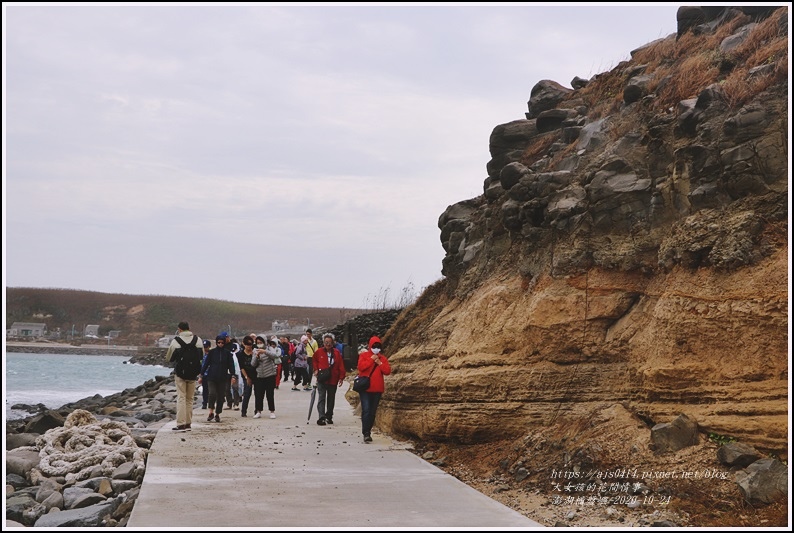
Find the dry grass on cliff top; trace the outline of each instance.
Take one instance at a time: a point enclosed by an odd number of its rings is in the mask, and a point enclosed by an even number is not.
[[[752,21],[751,17],[741,14],[725,22],[711,34],[696,35],[690,30],[677,39],[672,36],[638,50],[630,61],[622,62],[610,71],[596,75],[586,87],[574,93],[570,98],[581,98],[590,108],[589,117],[595,119],[615,113],[623,103],[623,90],[627,81],[625,73],[629,67],[645,65],[644,73],[653,76],[647,87],[648,93],[657,93],[652,107],[657,110],[668,108],[683,100],[694,98],[708,86],[717,83],[721,85],[725,99],[732,108],[737,109],[765,90],[775,85],[784,84],[788,78],[788,31],[780,25],[780,16],[785,16],[787,8],[781,7],[757,25],[740,45],[728,52],[720,52],[721,41]],[[770,75],[749,76],[750,68],[772,64],[772,71]]]
[[[653,74],[653,80],[647,88],[651,93],[658,89],[657,109],[677,104],[682,100],[696,97],[702,90],[714,83],[720,83],[727,102],[734,109],[739,108],[756,95],[774,85],[784,83],[788,76],[788,36],[779,23],[781,14],[786,12],[787,8],[781,7],[752,30],[744,41],[734,49],[726,53],[719,51],[722,41],[733,34],[741,27],[753,21],[748,15],[739,15],[719,26],[713,34],[697,35],[690,31],[681,36],[678,40],[669,38],[637,52],[631,62],[635,64],[647,64],[646,72]],[[773,65],[772,75],[749,77],[749,69],[765,65]],[[660,82],[669,76],[662,88]]]

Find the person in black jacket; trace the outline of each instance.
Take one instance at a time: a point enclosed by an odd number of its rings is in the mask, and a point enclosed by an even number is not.
[[[198,383],[202,385],[202,409],[207,409],[208,405],[209,393],[208,385],[206,383],[206,376],[200,373]],[[205,339],[203,342],[203,347],[204,355],[203,353],[202,366],[206,360],[209,352],[212,346],[211,341]]]
[[[248,335],[243,338],[243,350],[239,351],[237,354],[241,375],[240,379],[243,379],[243,392],[241,406],[241,417],[247,417],[247,411],[252,393],[252,388],[256,375],[256,369],[252,367],[252,363],[254,336]]]
[[[225,349],[226,337],[219,334],[216,338],[216,347],[210,350],[202,367],[201,375],[206,377],[206,384],[209,388],[209,413],[207,421],[220,422],[220,414],[223,409],[230,377],[232,386],[237,386],[237,377],[231,353]]]

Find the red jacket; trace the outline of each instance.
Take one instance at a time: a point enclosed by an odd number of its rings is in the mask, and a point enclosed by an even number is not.
[[[344,380],[346,373],[343,358],[341,354],[337,349],[333,348],[333,355],[334,363],[331,369],[331,377],[326,383],[330,385],[337,385]],[[314,353],[313,360],[313,371],[315,372],[330,367],[329,362],[329,357],[325,347],[321,347]]]
[[[382,343],[378,336],[373,336],[368,343],[368,350],[363,352],[359,355],[358,365],[357,366],[359,375],[370,376],[370,386],[366,392],[384,392],[385,388],[384,375],[390,375],[390,366],[388,360],[381,352],[377,356],[382,364],[378,365],[373,358],[372,345],[375,343]]]

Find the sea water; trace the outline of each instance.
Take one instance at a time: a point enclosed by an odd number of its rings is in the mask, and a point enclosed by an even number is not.
[[[50,408],[58,408],[65,404],[96,395],[108,396],[130,388],[134,388],[157,376],[168,376],[172,370],[163,366],[128,364],[129,356],[107,355],[38,354],[22,353],[6,353],[4,362],[5,376],[3,382],[6,420],[24,418],[32,414],[25,411],[11,409],[12,405],[20,403],[35,405],[40,403]]]

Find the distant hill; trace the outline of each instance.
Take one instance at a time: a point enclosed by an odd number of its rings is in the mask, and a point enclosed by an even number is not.
[[[214,299],[151,295],[117,294],[65,289],[17,288],[6,288],[6,329],[16,322],[45,323],[52,339],[59,338],[63,341],[72,340],[73,328],[77,342],[92,342],[80,337],[86,325],[99,325],[99,337],[106,336],[110,330],[120,330],[116,344],[150,345],[160,337],[173,334],[179,321],[185,320],[189,322],[192,331],[203,337],[214,338],[219,332],[231,329],[233,336],[253,332],[263,332],[271,329],[273,321],[288,321],[291,327],[311,323],[312,327],[332,327],[364,311],[357,309],[248,304]]]

